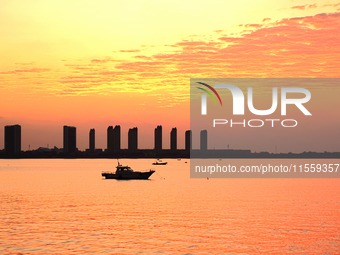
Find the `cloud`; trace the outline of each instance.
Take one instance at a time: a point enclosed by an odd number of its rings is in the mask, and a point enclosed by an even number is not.
[[[18,69],[7,71],[0,71],[0,74],[6,75],[13,74],[30,73],[41,73],[50,71],[50,69],[46,68],[30,68],[26,69]]]
[[[249,28],[247,27],[252,28],[257,28],[258,29],[262,27],[264,25],[260,24],[246,24],[245,27]]]
[[[14,64],[24,66],[29,66],[34,64],[34,62],[19,62]]]
[[[189,79],[193,77],[329,77],[338,77],[339,71],[340,47],[340,13],[324,13],[316,15],[283,19],[279,21],[272,21],[268,18],[263,19],[263,23],[242,25],[244,29],[241,34],[232,36],[220,30],[209,36],[195,36],[170,45],[164,51],[154,54],[133,50],[127,52],[134,53],[128,59],[120,60],[109,56],[93,59],[87,63],[67,65],[72,75],[66,75],[59,80],[63,94],[98,93],[136,92],[140,93],[152,91],[154,94],[166,92],[167,96],[164,100],[181,102],[187,100],[189,92]],[[304,8],[315,8],[311,5]]]
[[[114,61],[111,57],[107,57],[103,59],[93,59],[92,58],[91,63],[97,63],[101,64],[102,63],[106,63]]]
[[[315,4],[311,4],[307,5],[304,5],[294,6],[290,8],[293,9],[303,10],[317,8],[317,5]]]
[[[141,51],[137,49],[131,49],[129,50],[121,50],[118,52],[127,53],[136,53]]]
[[[335,3],[337,4],[324,4],[323,7],[334,7],[335,8],[340,6],[340,3]]]
[[[141,61],[132,61],[117,65],[116,68],[126,72],[130,71],[142,77],[154,72],[155,76],[164,74],[168,77],[172,75],[179,77],[189,77],[197,75],[206,75],[210,77],[227,76],[279,76],[283,77],[290,76],[309,76],[336,77],[338,73],[338,67],[340,36],[338,32],[340,28],[338,12],[333,14],[320,14],[313,16],[286,19],[264,26],[260,24],[249,24],[244,26],[256,29],[251,31],[245,30],[243,36],[233,37],[226,35],[221,36],[216,40],[184,40],[173,45],[173,52],[156,54]],[[142,59],[139,54],[137,59]]]

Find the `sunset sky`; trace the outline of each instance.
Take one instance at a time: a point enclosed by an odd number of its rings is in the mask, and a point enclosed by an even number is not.
[[[221,0],[199,1],[170,1],[151,0],[143,1],[75,0],[71,1],[61,0],[0,0],[0,148],[3,149],[3,125],[21,124],[23,137],[22,150],[51,146],[62,147],[62,125],[73,125],[77,127],[78,149],[88,148],[88,133],[90,128],[96,128],[97,148],[106,148],[106,128],[110,125],[121,124],[123,147],[126,147],[126,135],[128,128],[139,126],[139,148],[153,148],[153,131],[156,125],[163,125],[164,144],[167,148],[170,129],[176,126],[179,130],[179,148],[183,147],[184,131],[190,127],[189,108],[190,77],[308,77],[331,78],[339,77],[340,65],[340,2],[328,0],[317,1],[281,0],[276,1],[260,0],[225,1]],[[318,149],[307,144],[299,146],[298,151]],[[339,142],[319,149],[334,151]],[[270,144],[263,147],[254,143],[252,149],[274,148]],[[335,112],[335,119],[339,119],[339,114]]]

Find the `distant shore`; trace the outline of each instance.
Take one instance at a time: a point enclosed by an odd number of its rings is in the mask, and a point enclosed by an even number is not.
[[[340,152],[313,152],[291,153],[280,153],[258,152],[252,152],[249,150],[190,150],[192,151],[184,150],[167,150],[157,151],[153,149],[142,149],[134,151],[122,150],[116,152],[104,151],[99,149],[92,151],[88,150],[84,151],[77,151],[70,153],[66,153],[61,149],[56,148],[52,149],[45,149],[41,149],[28,151],[24,151],[14,154],[9,154],[4,151],[0,151],[0,159],[26,159],[33,158],[31,159],[60,158],[104,158],[340,158]]]

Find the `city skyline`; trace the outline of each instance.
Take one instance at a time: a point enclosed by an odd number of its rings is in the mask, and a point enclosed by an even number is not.
[[[129,128],[127,134],[127,146],[121,148],[121,129],[120,125],[112,126],[108,126],[106,136],[107,143],[106,147],[98,147],[95,141],[97,140],[95,127],[90,129],[88,135],[88,147],[84,149],[78,148],[77,143],[78,136],[77,135],[77,127],[65,125],[63,127],[63,133],[62,137],[63,145],[62,147],[52,146],[45,147],[41,146],[37,148],[29,148],[26,150],[21,148],[22,129],[20,124],[4,126],[4,134],[6,143],[4,143],[4,150],[6,153],[6,148],[11,153],[18,153],[21,151],[26,151],[38,149],[58,148],[62,149],[66,153],[73,153],[77,151],[85,151],[93,152],[99,149],[105,151],[112,153],[116,153],[122,150],[136,151],[140,149],[151,149],[139,146],[138,127]],[[189,150],[188,145],[192,145],[191,138],[191,130],[186,130],[183,134],[186,145],[181,148],[176,147],[178,143],[177,128],[173,127],[169,133],[169,148],[163,146],[163,138],[162,125],[158,125],[154,131],[154,136],[155,138],[154,143],[155,145],[153,149],[156,151],[169,150],[173,151],[180,150]],[[188,132],[190,132],[190,136],[186,136]]]
[[[88,129],[81,128],[74,125],[67,125],[69,126],[77,128],[77,147],[82,150],[89,149],[89,130],[94,129],[95,131],[95,142],[97,148],[108,148],[108,128],[112,127],[115,128],[120,128],[120,148],[124,149],[128,148],[128,132],[131,127],[127,126],[123,128],[121,125],[109,126],[105,126],[102,128],[94,128],[90,125]],[[63,148],[63,125],[59,126],[55,133],[50,133],[49,132],[50,136],[46,136],[46,140],[39,143],[33,146],[34,143],[28,142],[33,137],[26,134],[25,126],[21,125],[22,129],[22,146],[22,150],[36,149],[40,147],[51,148],[56,147]],[[154,142],[154,127],[150,126],[150,129],[144,129],[138,128],[138,132],[140,137],[139,144],[141,148],[146,149],[153,149],[155,145]],[[170,133],[173,127],[168,127],[165,125],[158,125],[162,127],[162,144],[163,148],[170,148]],[[185,137],[184,133],[187,129],[178,130],[184,134],[178,136],[177,143],[179,148],[185,148]],[[4,149],[4,128],[0,128],[0,150]],[[142,136],[146,133],[152,138],[147,140],[147,142],[145,143]],[[56,143],[51,143],[51,138],[55,139],[56,135],[62,139],[57,139]],[[30,131],[34,133],[41,131],[41,128],[37,127],[37,129]],[[15,124],[9,124],[5,126],[8,126],[16,125]],[[116,145],[113,146],[117,146],[117,143],[112,143]]]
[[[21,150],[21,126],[18,124],[4,127],[5,133],[5,139],[4,150],[0,150],[0,157],[3,158],[113,158],[159,158],[163,157],[178,158],[261,158],[339,158],[340,152],[329,152],[305,151],[301,153],[271,153],[267,151],[255,152],[251,148],[245,149],[230,149],[228,143],[227,148],[216,148],[213,144],[209,144],[208,130],[200,130],[199,135],[199,147],[193,147],[192,134],[192,130],[187,130],[184,132],[185,142],[185,148],[177,148],[177,128],[172,128],[169,134],[170,148],[162,148],[162,126],[158,125],[154,130],[154,149],[140,148],[138,145],[138,127],[129,128],[128,133],[128,144],[127,148],[120,148],[121,134],[121,130],[120,125],[107,127],[107,148],[97,148],[95,144],[96,137],[94,128],[90,129],[88,139],[89,145],[86,150],[80,150],[77,146],[77,127],[63,125],[63,148],[52,147],[54,148],[39,147],[38,149]]]

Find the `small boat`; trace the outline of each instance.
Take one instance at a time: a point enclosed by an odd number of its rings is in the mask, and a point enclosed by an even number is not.
[[[156,161],[151,164],[156,165],[167,165],[167,162],[163,162],[162,160],[158,159]]]
[[[124,166],[119,163],[118,164],[115,172],[102,172],[102,176],[106,179],[128,180],[135,180],[139,179],[143,180],[147,180],[155,171],[150,169],[149,171],[143,172],[139,171],[135,171],[130,167],[126,165],[127,166]]]

